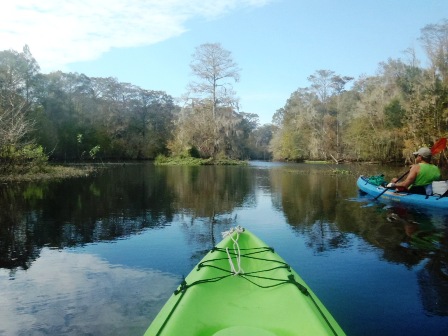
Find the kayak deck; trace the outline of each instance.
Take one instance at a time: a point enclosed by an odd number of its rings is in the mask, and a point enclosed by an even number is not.
[[[187,277],[167,302],[144,335],[214,335],[218,336],[235,335],[276,335],[280,336],[305,335],[345,335],[332,316],[295,271],[269,247],[248,231],[232,232],[203,258]]]

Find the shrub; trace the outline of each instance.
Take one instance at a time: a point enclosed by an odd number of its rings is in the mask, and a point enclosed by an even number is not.
[[[3,147],[0,151],[0,173],[4,174],[15,173],[39,172],[44,171],[47,167],[48,157],[44,152],[42,146],[38,146],[31,144],[18,148],[12,145]]]

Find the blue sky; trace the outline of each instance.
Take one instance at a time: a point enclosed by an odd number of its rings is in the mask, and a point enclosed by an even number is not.
[[[176,98],[186,92],[187,85],[193,78],[189,67],[195,48],[204,43],[220,43],[223,48],[230,51],[234,60],[241,69],[241,78],[234,88],[240,100],[241,111],[259,114],[261,123],[269,123],[276,110],[284,106],[291,93],[301,87],[310,86],[306,77],[321,69],[333,70],[336,74],[357,78],[361,75],[375,75],[379,63],[392,58],[406,60],[408,56],[403,51],[414,47],[423,67],[427,63],[419,44],[420,30],[428,24],[437,24],[448,18],[448,1],[444,0],[186,0],[16,0],[3,3],[0,15],[0,50],[12,49],[21,51],[24,44],[28,44],[43,73],[58,70],[83,73],[91,77],[115,77],[122,82],[127,82],[149,90],[162,90]]]

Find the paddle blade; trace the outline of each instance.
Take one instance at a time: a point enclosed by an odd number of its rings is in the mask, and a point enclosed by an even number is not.
[[[446,148],[447,142],[447,138],[443,137],[445,138],[441,138],[432,146],[431,151],[432,155],[433,155],[437,154],[441,152]]]

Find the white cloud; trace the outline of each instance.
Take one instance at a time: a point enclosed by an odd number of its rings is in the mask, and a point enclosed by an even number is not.
[[[8,270],[0,270],[0,287],[2,291],[0,298],[0,335],[50,334],[59,335],[85,335],[89,334],[120,335],[129,334],[129,329],[134,327],[136,334],[142,334],[180,281],[176,276],[151,270],[135,269],[112,265],[93,255],[43,249],[39,257],[27,271],[17,270],[13,281],[9,279]]]
[[[4,2],[0,15],[0,50],[11,49],[21,51],[24,45],[28,44],[32,53],[44,72],[55,70],[63,70],[65,65],[72,62],[94,60],[112,48],[134,47],[153,44],[185,33],[187,21],[196,18],[213,19],[230,11],[248,7],[260,7],[273,0],[218,0],[214,1],[194,0],[136,0],[132,1],[114,0],[17,0]]]

